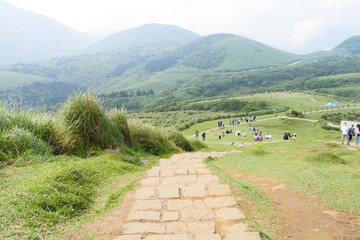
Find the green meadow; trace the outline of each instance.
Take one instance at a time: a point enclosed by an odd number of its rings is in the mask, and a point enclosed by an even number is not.
[[[13,72],[4,71],[0,71],[0,90],[4,90],[21,86],[23,86],[36,82],[42,82],[48,80],[44,77],[42,77],[38,75],[29,74]]]
[[[279,230],[280,223],[270,199],[265,196],[257,186],[238,177],[239,173],[251,176],[267,178],[279,181],[298,193],[318,197],[318,204],[334,210],[345,213],[360,219],[360,192],[358,188],[360,184],[360,168],[359,147],[355,147],[353,139],[350,147],[340,145],[340,134],[338,129],[327,130],[323,128],[325,122],[320,118],[326,113],[306,114],[306,118],[292,119],[283,117],[269,118],[259,116],[259,120],[249,124],[242,123],[236,126],[229,125],[228,119],[224,120],[225,128],[218,128],[216,121],[205,122],[194,126],[182,133],[192,137],[196,128],[201,132],[207,130],[206,143],[209,147],[208,151],[216,150],[220,151],[229,150],[235,150],[239,152],[230,154],[224,157],[209,160],[208,165],[223,181],[234,186],[238,197],[251,202],[255,207],[245,214],[251,227],[255,230],[260,232],[263,239],[276,239],[276,234]],[[253,141],[253,136],[249,127],[255,127],[261,131],[264,137],[268,132],[274,137],[270,140],[266,139],[261,143]],[[350,112],[359,117],[360,111],[359,109],[326,112],[330,114],[345,114]],[[298,137],[294,140],[283,140],[283,132],[296,133]],[[247,133],[247,137],[235,135],[236,130]],[[313,96],[319,102],[324,98]],[[232,129],[232,134],[226,134],[226,130]],[[225,136],[219,139],[219,132],[222,137],[223,131]],[[290,107],[291,103],[295,101],[287,101]],[[360,121],[359,118],[353,120]]]

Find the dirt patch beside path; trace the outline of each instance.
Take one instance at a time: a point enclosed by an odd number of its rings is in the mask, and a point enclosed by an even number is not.
[[[342,213],[327,209],[319,204],[319,197],[316,196],[312,197],[306,196],[289,189],[287,186],[278,181],[266,178],[262,178],[246,175],[239,172],[235,172],[233,177],[251,182],[259,187],[266,196],[272,200],[277,214],[281,220],[280,231],[277,236],[277,239],[306,240],[360,240],[360,226],[356,217]],[[246,212],[246,208],[242,210]]]
[[[131,207],[134,197],[134,193],[129,193],[124,202],[108,214],[106,216],[100,217],[93,221],[93,222],[86,225],[82,227],[77,229],[68,236],[63,239],[67,240],[89,239],[94,240],[112,240],[117,236],[121,234],[123,226]]]

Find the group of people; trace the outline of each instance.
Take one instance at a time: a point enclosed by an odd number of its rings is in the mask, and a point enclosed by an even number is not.
[[[359,144],[360,128],[360,124],[357,124],[355,128],[354,125],[351,125],[351,127],[347,126],[347,125],[346,121],[341,127],[340,132],[341,130],[341,144],[344,145],[344,141],[346,140],[347,145],[350,146],[350,142],[352,141],[353,137],[355,137],[355,146],[358,146]]]
[[[244,121],[245,123],[249,123],[257,121],[256,120],[256,116],[254,116],[250,117],[249,118],[247,117],[245,118],[241,117],[238,119],[236,119],[230,120],[229,125],[240,125],[240,123]]]
[[[283,139],[286,140],[296,140],[297,136],[297,134],[296,133],[292,134],[287,132],[285,132],[283,136]]]

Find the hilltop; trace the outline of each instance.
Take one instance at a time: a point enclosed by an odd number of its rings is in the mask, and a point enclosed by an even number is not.
[[[199,38],[200,38],[200,35],[173,25],[151,24],[147,24],[142,26],[125,30],[114,34],[100,41],[94,45],[84,51],[88,53],[97,52],[111,52],[125,50],[131,50],[142,51],[146,50],[151,51],[162,49],[173,49],[182,46]]]
[[[96,39],[89,35],[75,31],[56,21],[47,17],[20,9],[13,6],[2,0],[0,0],[0,64],[5,64],[20,62],[27,62],[72,53],[76,50],[80,49],[95,43]]]

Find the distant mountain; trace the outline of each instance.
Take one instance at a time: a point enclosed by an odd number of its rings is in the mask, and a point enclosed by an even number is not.
[[[356,35],[358,36],[353,36],[346,40],[341,43],[334,48],[334,51],[339,52],[356,55],[359,55],[360,53],[360,35]]]
[[[301,58],[302,56],[285,52],[284,52],[253,40],[232,34],[213,34],[194,41],[178,51],[182,56],[178,64],[201,69],[212,69],[218,71],[232,71],[247,70],[257,68],[276,66],[289,64]]]
[[[235,35],[229,34],[216,34],[200,38],[174,51],[148,59],[140,65],[136,65],[136,71],[128,70],[129,74],[124,74],[112,79],[108,79],[101,87],[103,91],[107,91],[111,89],[146,89],[151,88],[157,91],[164,90],[170,88],[177,88],[187,84],[201,84],[211,77],[218,77],[219,74],[232,74],[241,73],[247,71],[288,65],[298,60],[302,59],[302,56],[281,51],[252,40]],[[134,72],[134,74],[129,73]]]
[[[2,0],[0,0],[0,64],[30,61],[48,58],[61,55],[78,49],[87,47],[96,42],[96,38],[73,30],[60,23],[53,20],[47,17],[19,9]]]
[[[140,49],[144,50],[149,49],[150,51],[154,49],[169,49],[167,48],[173,49],[184,45],[201,37],[197,34],[192,32],[175,26],[170,25],[154,24],[147,24],[142,26],[135,28],[128,29],[112,35],[102,40],[95,45],[89,48],[89,52],[109,52],[122,50],[135,49]]]

